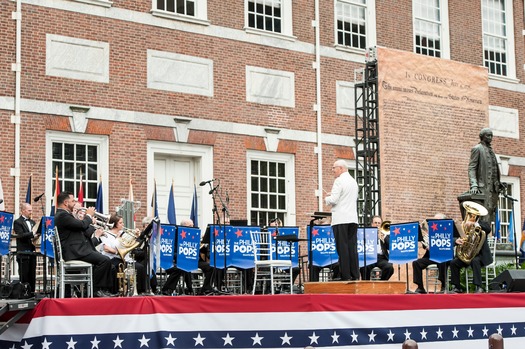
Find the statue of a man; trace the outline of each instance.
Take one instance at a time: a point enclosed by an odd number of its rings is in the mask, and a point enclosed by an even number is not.
[[[494,221],[494,216],[498,202],[499,194],[504,188],[500,181],[500,172],[497,159],[491,147],[491,143],[493,136],[491,128],[483,128],[479,133],[480,143],[472,148],[468,170],[470,186],[470,194],[480,194],[484,196],[483,201],[483,205],[489,212],[487,216],[480,218],[489,222]]]

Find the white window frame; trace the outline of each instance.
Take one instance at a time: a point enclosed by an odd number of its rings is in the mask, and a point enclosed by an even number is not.
[[[272,31],[269,31],[251,27],[249,26],[248,3],[252,1],[256,2],[261,0],[244,0],[244,10],[245,20],[244,29],[246,33],[255,34],[265,35],[290,40],[294,40],[297,38],[293,36],[292,0],[281,0],[281,31],[280,33]]]
[[[501,80],[515,82],[516,80],[516,61],[515,57],[514,34],[513,0],[504,0],[505,10],[506,35],[505,37],[507,49],[506,53],[507,57],[507,75],[500,75],[491,73],[489,68],[489,77]],[[483,4],[485,0],[481,0],[482,35],[483,37],[483,57],[482,55],[483,66],[485,66],[485,40],[486,32],[485,24],[484,6]]]
[[[246,181],[247,207],[246,216],[250,224],[252,200],[251,202],[251,161],[253,160],[260,161],[281,162],[285,163],[286,169],[286,211],[284,216],[285,218],[284,223],[288,226],[292,226],[296,225],[296,214],[295,191],[295,157],[293,154],[277,153],[249,150],[246,154]]]
[[[439,0],[440,4],[440,21],[435,23],[439,24],[440,30],[440,40],[441,48],[440,50],[441,56],[436,58],[450,59],[450,41],[448,7],[448,0]],[[423,21],[430,21],[426,18],[420,18],[416,17],[416,2],[421,2],[424,0],[413,0],[412,3],[413,25],[413,51],[416,52],[416,21],[420,20]],[[432,57],[436,57],[428,55],[426,56]],[[423,55],[425,54],[419,53]]]
[[[334,0],[334,19],[334,47],[339,50],[356,53],[364,54],[368,48],[376,46],[377,41],[376,36],[376,13],[375,6],[376,0],[367,0],[366,7],[366,49],[361,49],[348,46],[342,45],[338,43],[337,18],[338,17],[337,10],[337,3],[341,2],[353,4],[355,2],[351,0]]]
[[[54,131],[46,131],[46,169],[52,169],[51,171],[46,170],[45,174],[46,182],[45,191],[47,199],[46,202],[46,215],[51,211],[51,206],[56,204],[51,202],[54,196],[53,187],[53,183],[55,179],[55,170],[52,165],[53,161],[52,156],[52,142],[64,143],[85,144],[98,146],[99,151],[98,156],[99,183],[101,178],[104,192],[103,203],[104,207],[107,212],[112,212],[108,205],[109,191],[110,191],[108,177],[109,179],[109,140],[107,136],[97,135],[90,135],[75,133],[69,133]]]
[[[157,0],[152,0],[152,9],[151,11],[152,15],[160,17],[182,21],[197,24],[206,25],[210,25],[207,14],[207,0],[195,0],[195,16],[191,16],[169,11],[157,9]]]
[[[514,202],[514,207],[513,211],[514,215],[514,237],[518,251],[519,251],[520,245],[521,231],[523,222],[521,216],[521,208],[520,201]],[[521,191],[520,186],[520,179],[517,177],[501,176],[501,182],[510,184],[512,187],[512,194],[518,198]],[[501,236],[502,242],[506,243],[510,243],[508,237],[508,230],[509,222],[501,219],[500,217],[501,228],[502,232]],[[505,199],[500,194],[500,202]],[[508,212],[510,212],[511,209],[509,205]],[[498,204],[498,210],[500,209]],[[508,199],[509,204],[511,203]]]

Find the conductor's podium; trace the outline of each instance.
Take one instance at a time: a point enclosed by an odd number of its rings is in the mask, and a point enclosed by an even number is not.
[[[360,280],[358,281],[339,281],[317,282],[306,282],[304,285],[304,293],[307,294],[406,294],[406,282],[402,281],[370,281]]]

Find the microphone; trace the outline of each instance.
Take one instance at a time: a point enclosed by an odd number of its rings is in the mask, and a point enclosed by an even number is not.
[[[34,198],[34,202],[38,202],[44,195],[46,193],[42,193],[42,194]]]
[[[216,186],[208,192],[210,193],[208,194],[211,194],[218,189],[219,185]]]
[[[503,195],[503,196],[508,199],[512,201],[518,201],[518,200],[506,194]]]
[[[0,199],[0,204],[1,204],[5,201],[3,199]]]
[[[202,186],[203,186],[216,180],[217,179],[210,179],[212,180],[205,181],[201,181],[199,185]]]

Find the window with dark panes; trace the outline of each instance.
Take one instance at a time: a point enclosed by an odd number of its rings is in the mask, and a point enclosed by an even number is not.
[[[250,225],[261,226],[268,225],[269,221],[275,218],[280,218],[282,222],[285,222],[286,206],[286,165],[284,162],[260,160],[250,160],[250,187],[251,197],[250,220]]]

